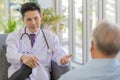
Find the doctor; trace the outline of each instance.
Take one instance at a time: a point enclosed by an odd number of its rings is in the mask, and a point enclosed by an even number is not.
[[[22,28],[16,32],[10,33],[7,38],[6,42],[8,46],[7,47],[7,54],[6,54],[8,62],[12,65],[9,68],[8,73],[8,77],[9,77],[15,72],[19,69],[20,69],[22,64],[24,64],[32,68],[32,72],[29,77],[28,80],[50,80],[50,73],[49,75],[50,70],[51,60],[55,61],[58,65],[62,65],[61,66],[66,64],[69,63],[69,59],[71,56],[72,55],[67,55],[60,47],[58,39],[58,37],[54,34],[46,30],[42,29],[40,29],[41,21],[42,17],[41,16],[41,12],[40,8],[37,4],[29,2],[24,4],[23,4],[21,8],[21,12],[23,23],[24,21],[25,26],[26,27]]]

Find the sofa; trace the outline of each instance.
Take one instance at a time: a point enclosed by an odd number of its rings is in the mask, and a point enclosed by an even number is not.
[[[6,56],[6,46],[8,45],[5,44],[6,38],[8,34],[0,34],[0,80],[8,80],[7,75],[8,77],[8,69],[10,65],[7,61]],[[58,80],[59,77],[63,74],[71,69],[71,66],[70,65],[64,66],[58,66],[55,62],[51,61],[51,66],[52,72],[50,73],[51,75],[51,80]]]

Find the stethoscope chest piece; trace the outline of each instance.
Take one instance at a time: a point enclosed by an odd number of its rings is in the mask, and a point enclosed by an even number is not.
[[[52,51],[53,50],[49,49],[47,50],[48,54],[52,53]]]

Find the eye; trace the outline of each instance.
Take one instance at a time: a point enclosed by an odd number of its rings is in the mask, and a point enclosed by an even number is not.
[[[35,17],[35,20],[39,19],[37,18],[39,17]]]
[[[27,21],[31,21],[30,17],[29,19],[28,17]]]

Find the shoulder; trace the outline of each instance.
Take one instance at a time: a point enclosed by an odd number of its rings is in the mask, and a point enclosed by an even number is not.
[[[45,29],[41,29],[43,30],[45,34],[50,35],[56,35],[54,33]]]
[[[16,38],[20,37],[20,35],[23,30],[23,28],[22,28],[18,30],[10,33],[8,34],[7,38]]]
[[[16,38],[17,34],[17,32],[12,32],[8,34],[7,38]]]
[[[43,31],[46,37],[49,38],[53,38],[51,39],[55,38],[54,39],[59,37],[54,33],[50,31],[43,29]]]

